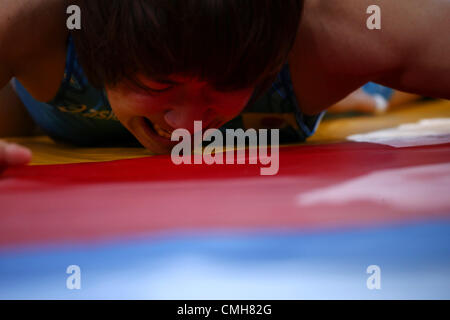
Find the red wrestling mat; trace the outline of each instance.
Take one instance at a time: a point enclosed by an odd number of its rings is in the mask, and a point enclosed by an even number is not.
[[[338,143],[340,144],[284,147],[280,149],[280,170],[277,176],[259,176],[261,165],[174,165],[169,156],[162,156],[94,163],[34,166],[8,169],[0,181],[0,245],[63,240],[88,240],[176,229],[223,228],[302,228],[324,226],[371,225],[382,222],[450,216],[450,198],[448,194],[450,183],[450,144],[402,148],[366,143]]]

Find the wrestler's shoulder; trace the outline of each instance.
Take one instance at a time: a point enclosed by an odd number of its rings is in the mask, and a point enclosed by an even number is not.
[[[18,78],[33,97],[41,101],[46,101],[52,98],[60,84],[64,70],[66,46],[68,31],[66,25],[66,15],[63,1],[59,0],[0,0],[0,86],[3,86],[12,77]]]
[[[65,26],[65,16],[64,1],[56,0],[0,0],[0,58],[3,64],[7,63],[12,66],[30,60],[34,57],[47,54],[50,51],[60,48],[65,45],[64,40],[67,34],[67,29]]]

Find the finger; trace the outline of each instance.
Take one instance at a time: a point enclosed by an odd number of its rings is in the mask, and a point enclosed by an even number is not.
[[[5,158],[5,154],[4,149],[5,148],[7,144],[4,141],[0,140],[0,174],[3,171],[6,166]]]
[[[32,154],[30,150],[22,146],[12,143],[2,143],[0,146],[1,151],[0,152],[0,166],[13,166],[24,165],[30,162],[32,157]]]

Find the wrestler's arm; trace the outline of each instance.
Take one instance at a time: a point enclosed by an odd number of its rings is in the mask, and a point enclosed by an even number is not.
[[[446,98],[449,94],[449,40],[441,33],[449,28],[447,20],[449,0],[430,0],[425,3],[419,0],[348,0],[344,1],[306,0],[305,11],[294,46],[289,58],[292,78],[296,95],[303,112],[307,114],[316,114],[340,101],[369,81],[376,82],[400,90],[430,96]],[[365,10],[374,3],[381,7],[381,30],[369,30],[366,26],[368,15]],[[437,39],[437,34],[442,35]]]
[[[25,107],[17,95],[11,83],[9,83],[0,90],[0,138],[5,137],[9,137],[26,136],[31,135],[35,132],[36,126]]]
[[[23,106],[11,86],[10,81],[12,77],[16,74],[18,64],[17,61],[17,54],[23,52],[27,49],[20,46],[21,40],[17,39],[14,30],[17,23],[17,14],[20,10],[21,1],[15,2],[11,0],[0,0],[0,138],[17,134],[28,130],[32,123],[26,113]],[[26,148],[0,140],[0,173],[8,166],[25,164],[31,160],[31,152]]]
[[[388,110],[414,101],[420,99],[420,96],[415,94],[411,94],[395,90],[394,91],[391,98],[387,101],[385,105],[380,105],[377,101],[374,96],[367,93],[362,89],[359,89],[352,93],[326,110],[329,113],[335,113],[358,112],[372,114],[382,113]]]
[[[28,135],[33,132],[35,125],[24,106],[15,92],[11,83],[11,77],[17,77],[25,80],[30,79],[29,74],[33,73],[35,69],[34,65],[39,65],[38,58],[42,55],[39,44],[48,45],[43,41],[45,37],[39,36],[45,32],[45,25],[44,20],[48,20],[48,16],[40,15],[38,10],[39,6],[45,8],[46,0],[36,0],[32,2],[23,0],[0,0],[0,137],[6,137]]]
[[[33,121],[28,114],[25,108],[17,96],[10,83],[9,83],[0,90],[0,174],[7,166],[27,164],[31,159],[31,152],[27,148],[1,140],[2,137],[28,135],[32,133],[36,127]]]
[[[378,82],[384,85],[392,87],[403,91],[415,93],[430,97],[450,99],[450,39],[449,35],[450,25],[450,0],[430,0],[426,1],[416,0],[399,0],[395,1],[383,0],[382,2],[391,7],[383,16],[386,26],[391,26],[402,43],[401,50],[402,61],[398,72],[388,73],[380,77]]]

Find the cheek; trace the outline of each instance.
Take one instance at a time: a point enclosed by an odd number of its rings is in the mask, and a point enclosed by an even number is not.
[[[234,94],[225,95],[220,99],[221,113],[224,115],[232,117],[237,116],[246,106],[253,92],[242,92],[244,93]]]
[[[124,99],[123,95],[119,94],[119,93],[111,91],[107,91],[107,98],[115,115],[119,118],[119,120],[123,118],[126,113],[127,108],[126,105],[126,99]]]

